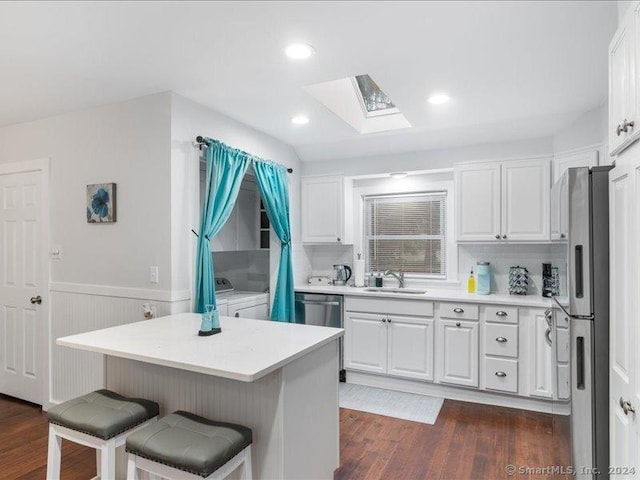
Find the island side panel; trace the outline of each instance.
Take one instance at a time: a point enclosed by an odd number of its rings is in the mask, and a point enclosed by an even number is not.
[[[159,403],[161,417],[177,410],[183,410],[215,420],[240,424],[252,428],[254,442],[252,448],[253,474],[255,479],[284,479],[282,460],[283,448],[283,422],[281,394],[282,390],[282,369],[278,370],[254,382],[241,382],[183,370],[114,357],[107,356],[106,366],[107,372],[107,388],[127,396],[146,398]],[[123,470],[118,468],[120,474]]]
[[[329,480],[334,478],[334,470],[339,467],[339,406],[338,389],[339,385],[338,366],[338,341],[336,340],[313,351],[298,360],[283,367],[283,391],[282,400],[284,416],[284,478],[297,480],[310,479],[316,480],[323,479]]]

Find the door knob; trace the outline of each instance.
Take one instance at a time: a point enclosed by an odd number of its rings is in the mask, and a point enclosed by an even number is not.
[[[625,415],[626,415],[630,412],[635,414],[635,410],[632,405],[629,401],[625,401],[621,396],[619,402],[619,403]]]
[[[36,304],[40,305],[42,303],[42,299],[41,296],[38,295],[38,296],[30,298],[30,303],[32,304]]]

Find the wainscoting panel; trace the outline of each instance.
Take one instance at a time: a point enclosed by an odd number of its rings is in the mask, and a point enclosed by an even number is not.
[[[107,368],[108,388],[128,396],[152,399],[160,404],[160,415],[162,416],[177,410],[185,410],[212,419],[244,425],[252,429],[254,441],[253,446],[254,478],[283,478],[282,423],[282,405],[281,396],[283,380],[282,370],[278,370],[254,382],[246,383],[183,370],[114,357],[107,357]]]
[[[165,302],[80,293],[51,291],[51,320],[50,389],[49,402],[56,404],[105,386],[105,369],[103,355],[69,348],[56,345],[55,340],[60,337],[144,320],[142,304],[148,302],[155,306],[157,316],[189,311],[191,301]]]

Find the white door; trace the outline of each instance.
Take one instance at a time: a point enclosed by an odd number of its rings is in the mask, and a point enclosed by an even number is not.
[[[301,182],[301,192],[302,206],[301,210],[302,222],[302,243],[328,243],[339,244],[344,242],[343,220],[344,210],[344,178],[340,176],[326,176],[324,177],[313,177],[303,178]]]
[[[439,355],[439,378],[440,382],[456,384],[477,387],[478,383],[479,360],[478,353],[478,322],[451,320],[439,320],[439,344],[441,348]]]
[[[387,320],[388,326],[388,373],[393,375],[424,380],[433,380],[434,337],[433,328],[433,319],[429,319],[394,316],[389,316]]]
[[[537,160],[515,161],[502,163],[502,239],[513,241],[548,241],[550,237],[550,207],[551,179],[550,160]]]
[[[640,251],[638,228],[640,221],[640,158],[629,158],[630,154],[626,154],[616,161],[616,166],[610,173],[610,282],[610,465],[615,466],[627,466],[636,468],[636,475],[639,474],[638,453],[640,433],[638,416],[640,412],[640,375],[638,345],[640,339],[638,295],[640,291],[640,265],[638,258]],[[636,410],[635,414],[629,410],[625,411],[627,405]],[[617,478],[626,478],[623,474]]]
[[[499,241],[501,237],[501,211],[501,204],[500,200],[501,192],[501,167],[499,163],[484,163],[480,164],[463,165],[455,167],[456,217],[457,241]]]
[[[528,327],[527,343],[529,368],[527,370],[529,395],[534,396],[548,398],[552,398],[554,393],[554,371],[555,367],[552,342],[553,326],[553,316],[549,317],[549,323],[544,309],[533,309],[524,315],[524,324]]]
[[[345,325],[345,342],[344,346],[345,362],[345,369],[350,369],[378,373],[387,373],[387,327],[386,314],[369,314],[353,312],[346,312]]]
[[[0,175],[0,249],[2,256],[0,266],[0,392],[38,404],[42,404],[43,377],[41,352],[42,348],[41,336],[45,327],[37,300],[42,293],[41,279],[42,275],[41,240],[43,236],[41,217],[41,172],[30,172],[14,174]]]
[[[628,144],[629,138],[633,132],[633,128],[626,127],[627,131],[625,132],[624,122],[633,120],[637,123],[638,119],[633,119],[634,111],[634,89],[633,78],[634,71],[633,64],[634,58],[633,19],[635,15],[631,16],[627,15],[621,23],[609,47],[609,148],[611,154],[617,154]]]

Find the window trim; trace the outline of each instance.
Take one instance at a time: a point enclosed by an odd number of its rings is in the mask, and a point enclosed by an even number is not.
[[[364,253],[364,207],[363,196],[417,193],[427,191],[435,191],[446,192],[447,200],[447,219],[448,231],[446,240],[447,244],[446,278],[429,278],[411,273],[404,274],[407,280],[417,282],[414,284],[428,287],[431,283],[434,287],[443,288],[443,284],[449,284],[454,287],[459,285],[458,274],[458,246],[455,239],[455,220],[454,216],[455,208],[454,182],[453,169],[440,169],[431,171],[424,171],[400,180],[385,178],[364,178],[350,177],[354,182],[352,198],[352,213],[354,232],[353,254]]]
[[[363,249],[363,253],[365,261],[365,275],[382,273],[382,271],[368,269],[369,247],[369,240],[371,236],[367,234],[367,229],[365,224],[367,216],[365,211],[367,200],[371,200],[387,198],[436,197],[444,197],[444,231],[442,235],[375,235],[376,239],[385,240],[441,240],[444,253],[443,257],[444,267],[444,274],[429,273],[405,272],[405,277],[410,278],[445,280],[447,279],[448,265],[448,236],[450,228],[448,224],[448,208],[449,198],[446,190],[430,190],[415,192],[362,195],[362,213],[363,227],[362,231]]]

